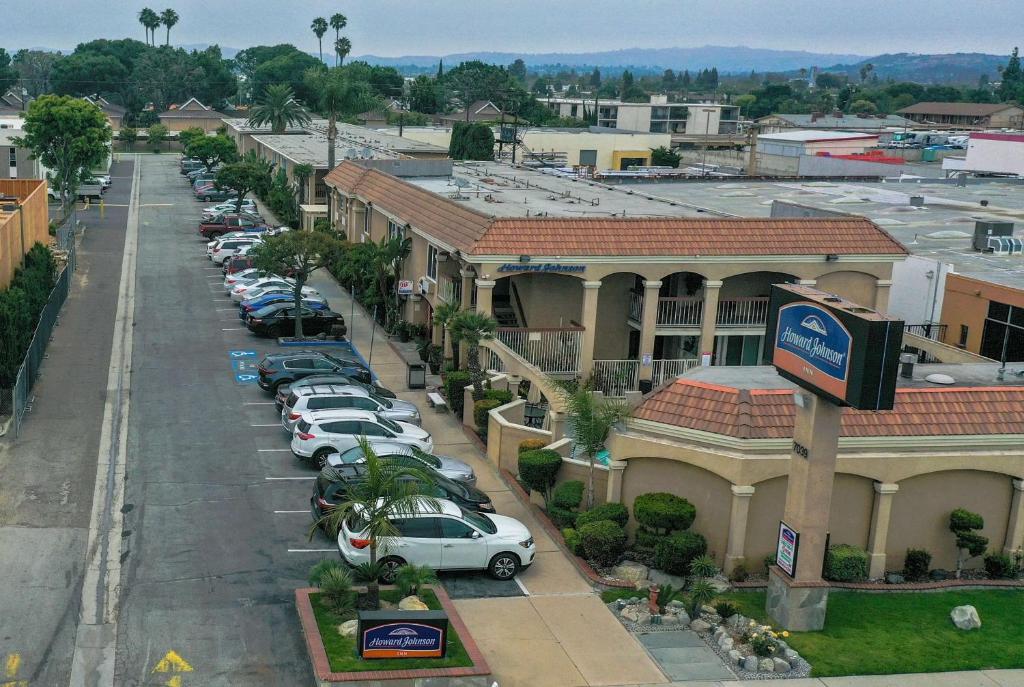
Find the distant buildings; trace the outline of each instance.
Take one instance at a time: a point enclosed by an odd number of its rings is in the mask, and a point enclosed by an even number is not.
[[[191,128],[198,128],[208,133],[214,132],[221,124],[226,115],[203,104],[195,98],[191,98],[180,106],[173,106],[167,111],[158,114],[159,121],[172,132],[178,132]]]
[[[837,130],[883,134],[889,130],[915,127],[917,123],[907,118],[893,114],[883,115],[848,115],[839,110],[831,113],[789,114],[773,114],[756,120],[762,134],[779,133],[799,129]]]
[[[480,100],[473,103],[467,108],[447,114],[434,115],[435,124],[450,126],[455,122],[488,122],[499,121],[502,116],[502,110],[491,101]]]
[[[98,95],[93,95],[89,96],[84,96],[83,99],[99,107],[103,113],[107,118],[112,130],[116,132],[122,128],[127,109],[118,105],[113,104],[103,97]]]
[[[897,111],[896,114],[902,115],[914,122],[925,125],[951,127],[962,129],[1013,128],[1024,128],[1024,107],[1010,103],[993,104],[976,103],[921,102]]]

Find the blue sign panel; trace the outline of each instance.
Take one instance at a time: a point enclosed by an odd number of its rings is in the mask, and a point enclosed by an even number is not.
[[[787,372],[839,399],[845,399],[848,383],[853,339],[849,331],[829,309],[809,302],[796,302],[779,307],[775,335],[773,364],[779,369]]]
[[[549,263],[534,264],[528,263],[507,263],[500,266],[497,270],[499,272],[543,272],[566,273],[583,273],[586,269],[586,265],[580,265]]]
[[[409,657],[426,658],[443,657],[445,645],[444,629],[438,626],[409,622],[393,622],[375,626],[363,631],[361,646],[363,658],[398,658]]]

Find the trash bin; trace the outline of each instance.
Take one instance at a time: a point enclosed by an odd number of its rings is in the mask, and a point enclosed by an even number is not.
[[[420,363],[410,363],[408,365],[407,385],[409,389],[424,389],[426,386],[426,368],[424,364]]]

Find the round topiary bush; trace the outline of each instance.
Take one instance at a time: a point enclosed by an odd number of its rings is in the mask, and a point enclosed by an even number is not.
[[[654,563],[655,567],[667,573],[675,575],[688,575],[690,563],[693,559],[706,553],[707,545],[703,536],[694,532],[683,531],[674,533],[662,539],[655,548]]]
[[[689,501],[673,494],[662,492],[656,492],[637,495],[633,505],[634,516],[640,525],[651,530],[663,532],[669,532],[688,529],[692,524],[696,515],[696,509]]]
[[[520,453],[518,460],[518,466],[519,478],[530,490],[539,492],[547,496],[554,482],[558,471],[562,464],[562,456],[555,451],[548,448]]]
[[[518,447],[518,454],[521,454],[527,451],[531,451],[541,449],[548,445],[549,441],[541,439],[528,439],[521,442]]]
[[[560,531],[563,537],[567,548],[575,555],[581,555],[582,551],[581,546],[581,542],[579,534],[574,528],[565,528]]]
[[[621,527],[625,527],[628,520],[628,512],[626,508],[623,504],[613,502],[600,505],[578,515],[576,519],[576,527],[578,528],[588,523],[604,520],[611,520]]]
[[[584,485],[582,481],[576,480],[571,480],[562,483],[556,487],[552,495],[552,503],[555,507],[571,510],[578,508],[583,498]]]
[[[577,529],[582,549],[587,560],[599,566],[610,566],[616,564],[624,553],[626,544],[626,534],[622,527],[610,520],[602,520],[583,525]]]
[[[502,405],[509,403],[514,399],[511,391],[498,389],[487,389],[484,393],[484,398],[487,399],[500,401]]]
[[[635,535],[635,545],[639,548],[653,551],[659,543],[669,535],[648,530],[641,528],[637,528]]]

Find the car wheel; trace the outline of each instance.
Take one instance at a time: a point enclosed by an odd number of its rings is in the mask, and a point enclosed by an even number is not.
[[[312,461],[317,468],[322,469],[327,466],[327,456],[333,452],[333,449],[329,448],[321,448],[314,452],[312,457]]]
[[[291,384],[293,380],[289,379],[283,379],[276,382],[272,385],[272,394],[276,397],[279,391],[280,387],[287,384]]]
[[[281,336],[281,329],[280,325],[274,325],[268,328],[267,333],[270,338],[277,338]]]
[[[518,557],[510,553],[501,553],[492,558],[489,567],[489,571],[492,577],[501,580],[508,580],[513,578],[518,571],[520,563]]]
[[[381,560],[382,571],[378,582],[385,584],[391,584],[395,581],[398,569],[405,565],[405,561],[396,557],[389,557]]]
[[[204,196],[203,198],[203,202],[209,202],[211,201],[211,197],[209,196]]]

